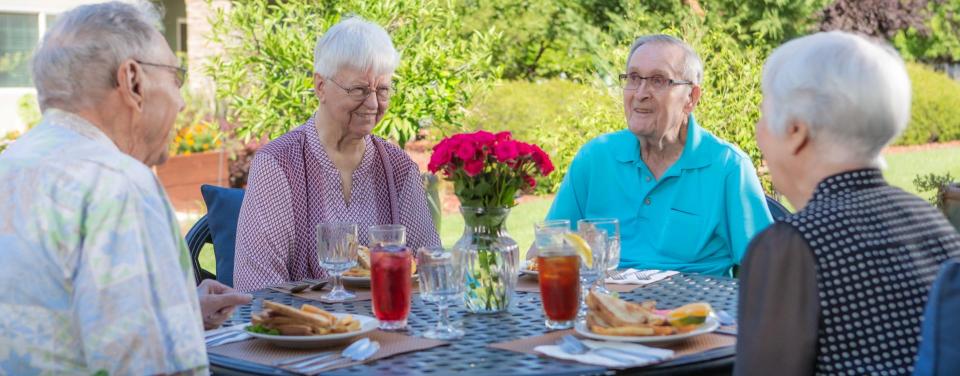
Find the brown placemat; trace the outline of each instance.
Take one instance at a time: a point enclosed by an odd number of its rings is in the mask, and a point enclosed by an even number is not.
[[[537,277],[532,275],[525,275],[518,278],[517,285],[515,289],[517,291],[539,293],[539,283]],[[641,287],[643,285],[623,285],[609,284],[609,283],[605,285],[607,289],[614,292],[623,293],[629,292]]]
[[[209,353],[240,359],[263,365],[270,366],[277,361],[305,356],[310,354],[333,350],[341,350],[350,344],[344,344],[332,347],[313,349],[290,349],[278,347],[259,339],[237,342],[207,349]],[[441,341],[376,330],[367,335],[372,340],[378,341],[381,346],[378,352],[365,361],[357,362],[339,363],[331,367],[320,370],[316,373],[324,372],[369,362],[408,352],[418,351],[449,344],[448,342]]]
[[[670,345],[642,344],[646,346],[670,349],[675,351],[675,358],[723,347],[735,345],[736,341],[736,337],[728,335],[710,333],[701,335]],[[524,337],[516,340],[487,345],[492,348],[535,355],[543,355],[534,351],[535,347],[542,345],[550,345],[554,344],[563,336],[567,334],[572,334],[582,338],[572,329],[549,332],[545,334],[537,336]]]

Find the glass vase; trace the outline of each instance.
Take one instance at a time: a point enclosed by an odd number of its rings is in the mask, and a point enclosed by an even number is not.
[[[465,225],[463,234],[453,247],[457,251],[462,252],[465,268],[465,281],[464,302],[467,310],[474,313],[489,313],[504,312],[509,308],[514,292],[518,275],[519,248],[515,240],[510,237],[506,230],[506,219],[510,212],[510,208],[500,207],[488,208],[460,207]]]

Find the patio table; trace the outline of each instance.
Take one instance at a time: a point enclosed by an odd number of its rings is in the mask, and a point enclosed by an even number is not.
[[[539,293],[516,292],[517,304],[507,313],[481,315],[467,313],[461,309],[451,309],[451,320],[462,322],[466,334],[462,339],[450,341],[449,345],[412,353],[403,354],[369,363],[330,371],[329,375],[451,375],[535,375],[672,374],[725,374],[731,371],[735,353],[732,345],[676,359],[653,366],[635,369],[615,371],[596,366],[489,348],[487,345],[546,333]],[[679,274],[670,278],[619,295],[631,301],[656,300],[659,306],[670,307],[696,301],[706,301],[718,310],[724,310],[736,317],[738,285],[736,279],[690,274]],[[307,302],[333,312],[344,312],[372,316],[371,301],[328,304],[296,297],[272,290],[261,290],[254,293],[255,299],[261,298],[296,306]],[[210,354],[211,369],[216,374],[289,374],[283,370],[233,358]],[[408,322],[408,334],[419,335],[437,322],[436,305],[423,303],[415,293]],[[249,322],[252,304],[240,307],[227,325]]]

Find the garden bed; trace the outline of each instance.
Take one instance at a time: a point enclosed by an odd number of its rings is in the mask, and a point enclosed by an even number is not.
[[[184,155],[171,156],[163,165],[157,166],[155,170],[157,175],[176,211],[181,212],[206,212],[200,190],[201,184],[208,184],[222,186],[228,186],[228,170],[226,153],[218,151]]]

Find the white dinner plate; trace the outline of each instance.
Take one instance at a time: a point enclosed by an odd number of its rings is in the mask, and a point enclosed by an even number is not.
[[[719,328],[719,320],[712,315],[707,317],[706,321],[697,328],[689,332],[671,335],[661,336],[614,336],[598,334],[591,332],[584,321],[578,321],[575,325],[575,330],[578,334],[591,339],[639,343],[662,344],[669,344],[712,332]]]
[[[337,318],[349,315],[355,320],[359,321],[361,326],[358,331],[343,333],[335,333],[323,335],[303,336],[288,336],[257,333],[247,331],[247,333],[256,338],[264,340],[276,346],[288,348],[309,348],[326,347],[351,342],[352,339],[362,336],[376,329],[379,325],[379,321],[372,317],[354,314],[338,313],[333,313]],[[249,326],[252,324],[248,324],[243,329]]]
[[[521,275],[527,275],[531,276],[538,277],[539,274],[538,271],[528,270],[529,265],[534,261],[532,260],[523,260],[521,263],[519,270]]]

